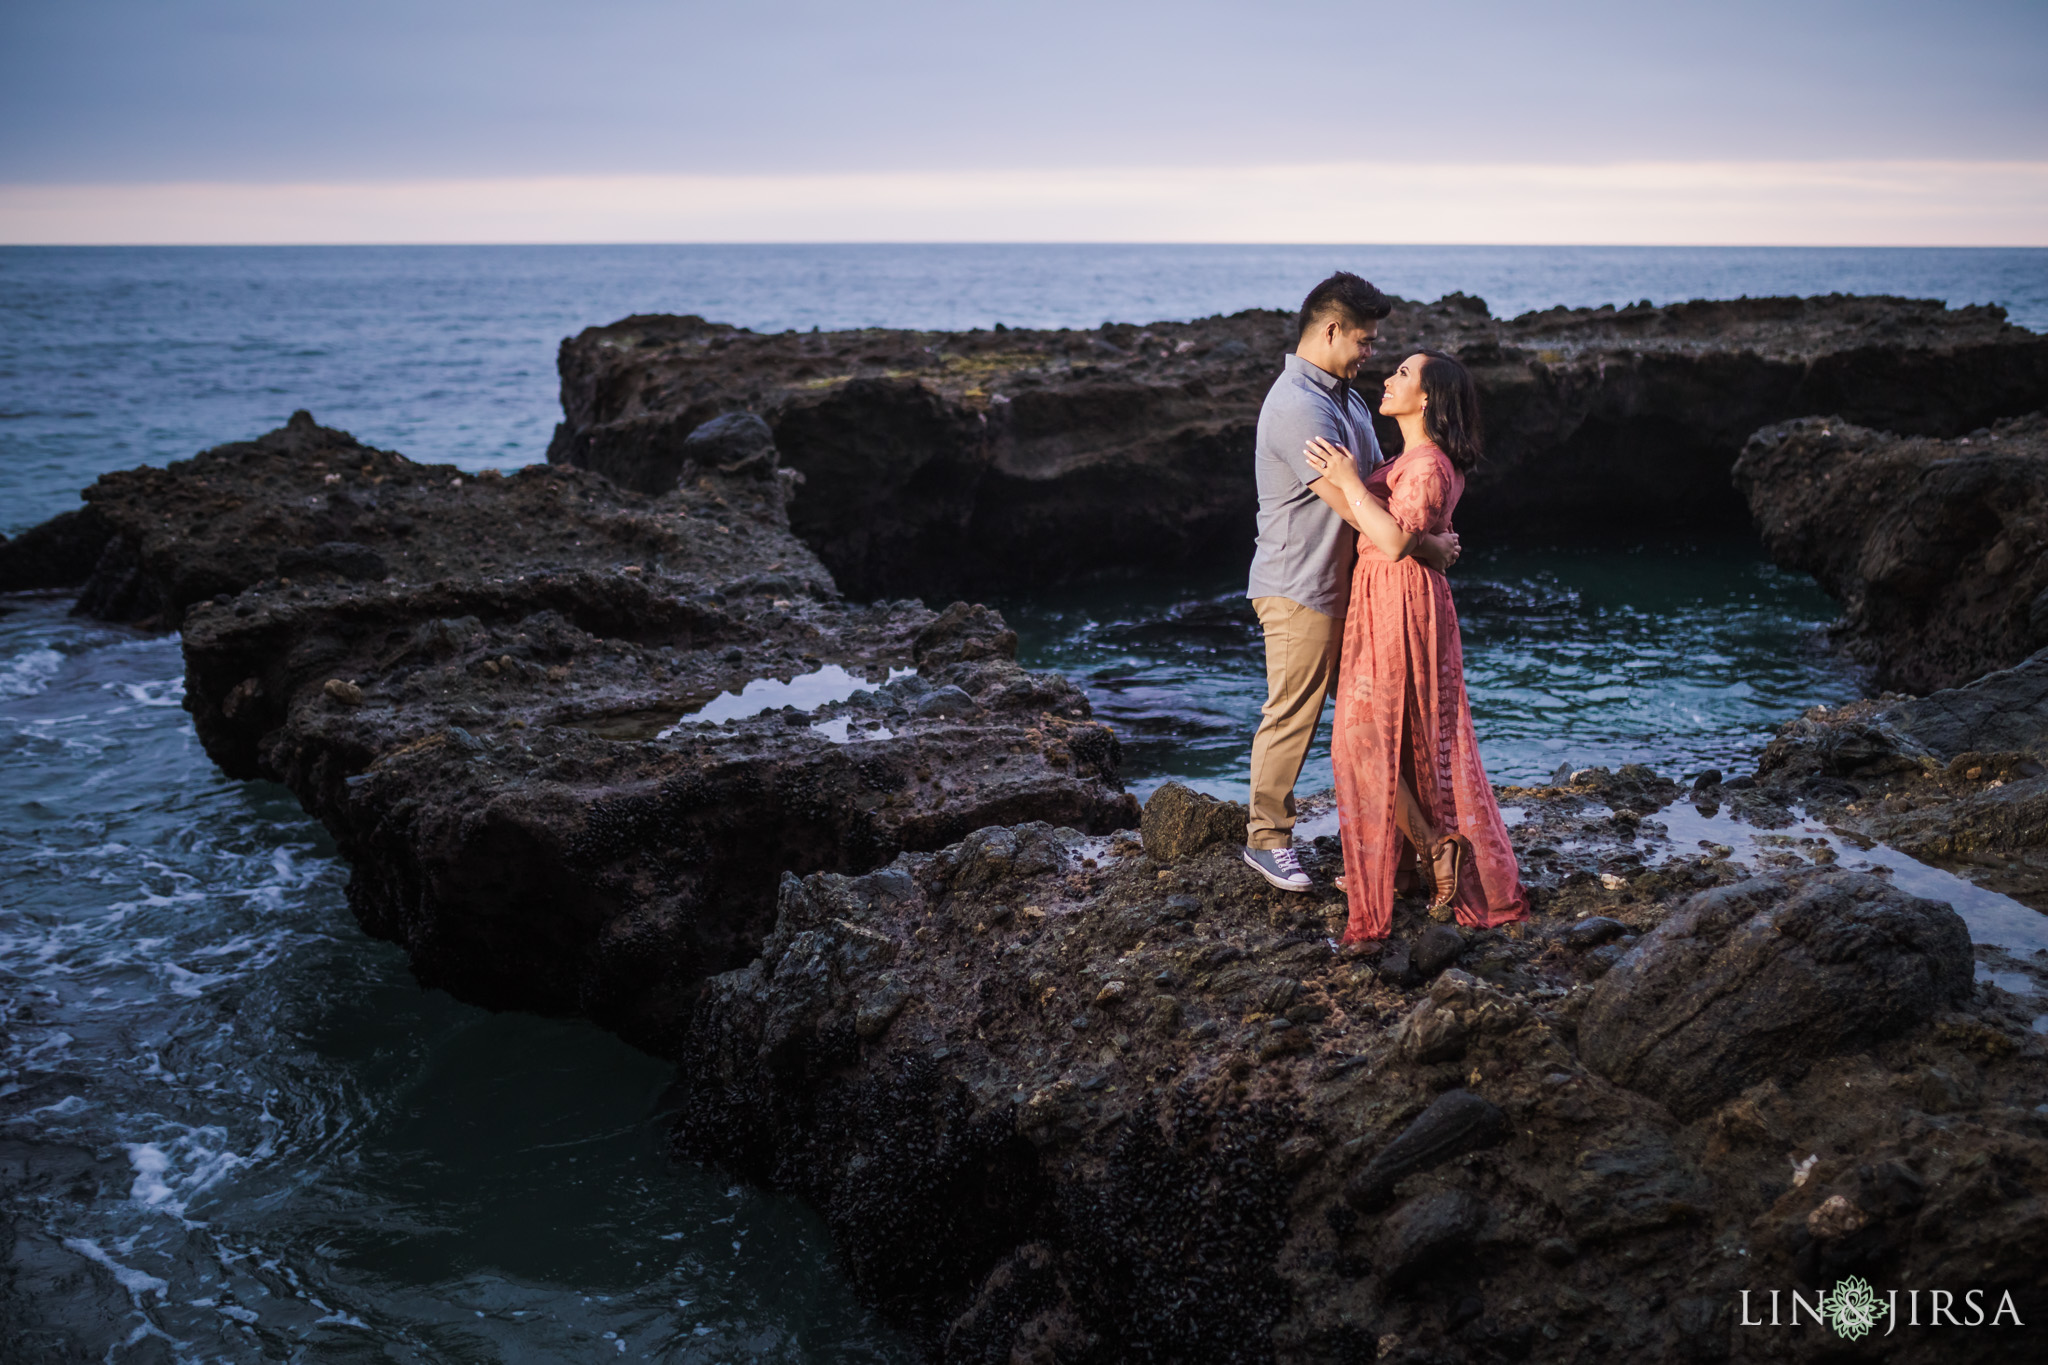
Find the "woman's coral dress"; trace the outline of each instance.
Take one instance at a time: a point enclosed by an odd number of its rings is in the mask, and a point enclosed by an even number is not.
[[[1458,832],[1470,839],[1474,854],[1460,875],[1455,911],[1460,925],[1487,927],[1527,918],[1527,901],[1498,805],[1480,760],[1464,683],[1460,632],[1447,579],[1413,558],[1390,560],[1361,535],[1344,630],[1332,747],[1349,910],[1344,943],[1378,940],[1389,934],[1396,870],[1406,841],[1395,822],[1396,783],[1405,766],[1417,803],[1441,836]],[[1423,444],[1371,473],[1365,483],[1405,531],[1446,533],[1466,480],[1437,447]]]

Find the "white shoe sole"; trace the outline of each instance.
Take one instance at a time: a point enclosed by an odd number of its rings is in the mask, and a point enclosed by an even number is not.
[[[1270,884],[1280,890],[1296,893],[1306,893],[1312,889],[1312,882],[1306,881],[1296,883],[1283,878],[1269,871],[1254,859],[1249,850],[1241,850],[1241,857],[1245,864],[1256,872]]]

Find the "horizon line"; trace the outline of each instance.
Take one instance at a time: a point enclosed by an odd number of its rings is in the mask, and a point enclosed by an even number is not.
[[[1418,249],[1717,251],[2048,251],[2048,242],[1933,242],[1905,243],[1817,242],[1448,241],[1333,241],[1185,240],[1128,238],[1017,239],[945,238],[910,239],[791,238],[787,239],[595,238],[572,240],[441,240],[419,239],[304,241],[0,241],[0,250],[163,250],[504,249],[577,249],[593,247],[846,248],[1011,247],[1055,248],[1074,247],[1220,248],[1313,250]]]
[[[1321,246],[1363,228],[1409,245],[1471,246],[1899,247],[2048,247],[2048,161],[1839,161],[1393,164],[1353,161],[1261,166],[760,175],[592,175],[264,183],[221,181],[77,184],[0,184],[0,243],[48,246],[641,245],[1008,244]]]

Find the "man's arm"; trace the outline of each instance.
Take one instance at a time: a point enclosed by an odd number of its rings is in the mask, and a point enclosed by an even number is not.
[[[1441,535],[1422,533],[1412,534],[1401,557],[1413,557],[1442,573],[1454,564],[1461,553],[1459,539],[1455,531]],[[1366,529],[1361,523],[1356,510],[1350,506],[1343,493],[1334,487],[1331,480],[1318,474],[1307,486],[1355,530],[1365,534]]]
[[[1293,474],[1349,525],[1363,534],[1364,529],[1342,493],[1306,458],[1305,449],[1309,440],[1318,438],[1341,444],[1343,437],[1335,425],[1333,408],[1326,413],[1306,403],[1290,405],[1275,414],[1270,439]],[[1427,534],[1412,536],[1404,554],[1443,572],[1457,560],[1460,551],[1455,533],[1442,536]]]
[[[1409,554],[1441,572],[1448,570],[1459,558],[1461,551],[1459,537],[1454,530],[1441,535],[1425,533],[1416,536],[1409,549]]]

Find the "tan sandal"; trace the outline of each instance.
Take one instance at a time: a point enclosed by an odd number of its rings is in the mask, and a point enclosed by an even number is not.
[[[1456,917],[1451,907],[1457,896],[1462,872],[1473,856],[1473,848],[1468,838],[1460,834],[1452,834],[1440,838],[1431,850],[1431,867],[1437,883],[1434,895],[1428,909],[1429,918],[1439,922],[1449,922]],[[1453,852],[1448,877],[1439,872],[1438,855],[1447,847]]]

